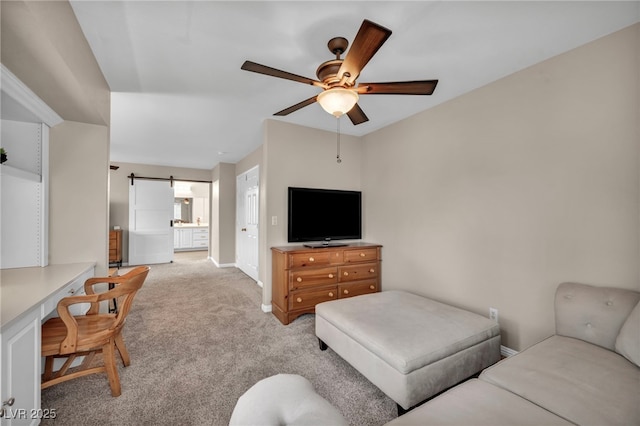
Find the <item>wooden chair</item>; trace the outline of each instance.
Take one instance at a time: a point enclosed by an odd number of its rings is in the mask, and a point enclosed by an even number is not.
[[[62,382],[95,373],[106,372],[113,397],[121,395],[121,387],[116,365],[115,350],[119,352],[124,366],[130,365],[130,357],[124,343],[121,332],[135,295],[142,286],[149,272],[149,266],[138,266],[122,276],[110,277],[96,277],[88,279],[84,285],[85,295],[72,296],[61,299],[57,306],[58,318],[51,318],[42,325],[42,356],[46,357],[45,366],[41,388],[44,389]],[[114,313],[99,313],[100,302],[108,302],[113,299],[118,300],[118,310]],[[91,303],[90,307],[86,314],[75,316],[70,313],[69,306],[81,303]],[[113,289],[97,294],[93,288],[97,284],[109,284],[113,283]],[[67,373],[72,363],[79,356],[86,356],[76,371]],[[100,366],[90,367],[96,353],[102,352],[104,364]],[[53,373],[53,363],[55,358],[68,358],[59,370]]]

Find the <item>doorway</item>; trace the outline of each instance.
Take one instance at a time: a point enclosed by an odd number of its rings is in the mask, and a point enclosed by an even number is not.
[[[259,167],[257,166],[238,176],[236,184],[237,191],[236,195],[236,266],[246,274],[257,282],[258,280],[258,257],[259,202]]]
[[[187,181],[150,177],[139,177],[132,174],[129,189],[129,265],[167,263],[174,261],[174,252],[183,251],[193,251],[201,254],[206,260],[209,255],[209,241],[210,193],[211,181]]]
[[[210,220],[210,198],[211,184],[208,182],[186,181],[175,181],[174,186],[173,214],[174,226],[174,252],[196,251],[204,255],[202,257],[208,257],[209,252],[210,230],[209,222]]]

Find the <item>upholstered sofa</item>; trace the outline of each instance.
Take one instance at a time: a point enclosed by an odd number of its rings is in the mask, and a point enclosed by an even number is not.
[[[488,424],[553,425],[569,424],[592,425],[640,425],[640,298],[640,293],[630,290],[591,286],[573,283],[562,283],[557,289],[555,299],[556,334],[539,343],[484,370],[479,377],[463,383],[390,422],[386,426],[417,425],[475,425]]]

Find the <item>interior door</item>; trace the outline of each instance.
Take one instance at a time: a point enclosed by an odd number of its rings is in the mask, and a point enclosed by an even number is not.
[[[236,261],[237,267],[253,279],[258,281],[258,241],[259,219],[259,169],[256,167],[237,177],[237,199],[236,240],[237,244]]]
[[[173,217],[174,191],[169,181],[156,181],[136,179],[129,189],[129,265],[168,263],[173,261],[174,238],[173,227]]]

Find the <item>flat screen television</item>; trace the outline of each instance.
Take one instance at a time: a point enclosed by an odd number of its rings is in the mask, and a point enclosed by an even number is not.
[[[346,243],[337,243],[333,240],[356,240],[362,238],[362,221],[361,192],[357,191],[288,187],[288,242],[303,242],[322,241],[322,243],[308,243],[303,245],[310,247],[320,247],[346,245]]]

